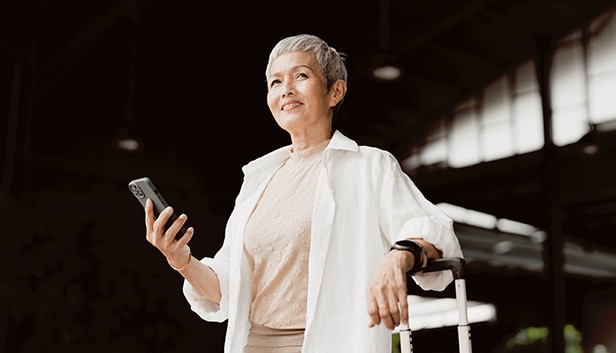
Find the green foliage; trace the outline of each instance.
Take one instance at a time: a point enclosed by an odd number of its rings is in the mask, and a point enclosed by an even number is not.
[[[549,352],[551,347],[550,336],[550,328],[543,326],[539,327],[526,327],[519,330],[511,337],[505,341],[504,349],[497,349],[496,352],[512,353],[523,352]],[[574,326],[569,324],[564,327],[565,349],[565,353],[583,353],[581,344],[582,340],[582,335]]]
[[[401,353],[400,339],[400,335],[398,334],[392,334],[392,353]]]
[[[521,329],[512,337],[506,341],[505,345],[506,349],[512,349],[517,346],[524,346],[541,344],[547,342],[549,335],[549,329],[546,327],[528,327]]]

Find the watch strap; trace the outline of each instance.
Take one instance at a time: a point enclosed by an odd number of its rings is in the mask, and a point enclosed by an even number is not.
[[[404,239],[396,242],[391,246],[390,250],[402,250],[407,251],[412,253],[414,257],[414,262],[413,266],[409,272],[416,272],[426,267],[428,262],[428,256],[426,251],[424,247],[418,242]]]

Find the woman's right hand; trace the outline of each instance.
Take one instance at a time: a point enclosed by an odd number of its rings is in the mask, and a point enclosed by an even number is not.
[[[167,259],[169,263],[175,267],[179,267],[186,263],[188,258],[190,260],[191,252],[188,243],[191,239],[194,233],[194,229],[190,226],[181,238],[176,239],[176,235],[180,229],[185,223],[187,219],[186,214],[181,214],[165,232],[165,225],[172,214],[173,210],[171,206],[162,211],[157,219],[155,219],[152,200],[148,199],[145,206],[145,214],[146,236],[147,241],[157,248]]]

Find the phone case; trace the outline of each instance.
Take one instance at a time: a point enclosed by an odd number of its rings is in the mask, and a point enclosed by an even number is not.
[[[147,198],[153,201],[154,214],[157,219],[159,215],[169,205],[152,181],[147,177],[143,177],[137,179],[131,180],[128,185],[129,189],[138,201],[141,203],[142,207],[145,207]],[[177,215],[173,213],[165,225],[165,230],[177,219]],[[185,232],[186,228],[183,226],[177,234],[175,239],[179,239]]]

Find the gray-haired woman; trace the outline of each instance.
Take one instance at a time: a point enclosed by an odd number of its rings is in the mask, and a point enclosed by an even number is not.
[[[192,309],[206,321],[228,321],[224,353],[260,353],[391,352],[391,330],[408,319],[406,272],[425,266],[428,258],[463,257],[450,219],[425,198],[389,152],[369,146],[361,146],[332,127],[333,120],[347,92],[347,70],[344,56],[315,35],[302,34],[281,39],[271,51],[266,70],[267,103],[277,124],[289,134],[292,142],[243,166],[244,180],[226,227],[223,244],[213,258],[194,259],[188,245],[195,231],[190,227],[179,241],[174,236],[188,218],[182,214],[165,233],[164,225],[173,211],[169,208],[155,220],[150,202],[146,207],[147,240],[165,255],[169,264],[185,278],[183,291]],[[418,275],[412,278],[424,289],[442,290],[452,281],[451,274],[447,271]]]

